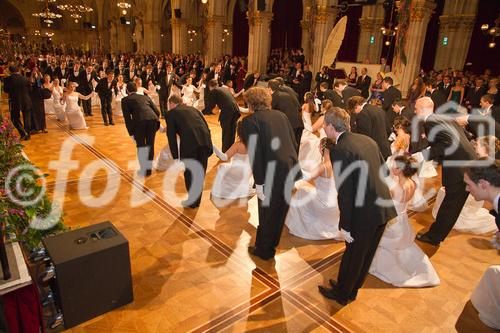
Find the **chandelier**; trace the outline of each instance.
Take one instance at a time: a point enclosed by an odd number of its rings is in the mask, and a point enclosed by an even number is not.
[[[383,36],[387,36],[388,37],[384,44],[387,46],[391,44],[391,39],[396,35],[398,28],[394,22],[394,18],[393,16],[395,7],[395,1],[384,1],[383,6],[386,11],[386,15],[388,10],[390,10],[390,16],[389,21],[386,26],[385,23],[380,29]]]
[[[491,40],[488,44],[489,48],[495,48],[496,44],[495,39],[500,36],[500,14],[497,19],[495,21],[495,26],[491,27],[487,24],[482,24],[481,29],[483,33],[483,34],[491,36]]]
[[[85,5],[83,3],[81,4],[66,4],[58,5],[57,8],[61,10],[66,11],[70,13],[69,16],[73,19],[75,23],[78,23],[80,18],[82,18],[82,13],[88,13],[93,11],[93,8]]]
[[[55,2],[52,0],[45,0],[45,5],[44,9],[40,12],[34,13],[32,14],[33,16],[43,18],[43,22],[47,24],[49,28],[53,22],[54,23],[53,19],[58,19],[62,17],[62,15],[57,13],[52,12],[49,7],[49,2]]]
[[[133,6],[130,3],[126,2],[117,2],[117,7],[121,9],[122,16],[127,14],[127,9],[131,8]]]

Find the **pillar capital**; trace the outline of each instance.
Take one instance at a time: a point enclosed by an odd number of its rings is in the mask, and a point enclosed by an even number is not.
[[[310,21],[308,20],[301,20],[300,23],[302,30],[310,30],[311,26]]]
[[[323,23],[323,24],[327,22],[329,18],[334,17],[335,17],[337,11],[326,7],[318,7],[316,13],[314,17],[314,21],[317,23]]]
[[[429,20],[436,6],[435,2],[427,0],[415,0],[411,3],[410,10],[410,22],[421,22]]]
[[[439,19],[441,25],[443,29],[456,30],[458,30],[461,24],[461,20],[460,16],[441,15]]]
[[[224,16],[213,15],[209,17],[208,16],[205,23],[207,27],[214,27],[215,25],[220,24],[222,25],[224,21]]]
[[[261,25],[265,23],[270,23],[273,17],[273,13],[272,12],[262,11],[249,11],[247,12],[247,16],[249,23],[249,25]]]

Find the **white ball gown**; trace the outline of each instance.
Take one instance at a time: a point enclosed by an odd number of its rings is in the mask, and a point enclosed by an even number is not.
[[[476,234],[481,234],[488,233],[498,230],[495,221],[495,217],[491,215],[487,209],[483,208],[484,201],[477,201],[470,195],[469,195],[453,228],[454,229],[461,232],[468,232]],[[432,210],[433,217],[435,218],[445,195],[445,191],[444,187],[441,187],[438,192],[435,203]]]
[[[148,88],[148,89],[150,93],[149,96],[152,100],[154,104],[155,104],[158,108],[160,104],[159,99],[159,95],[157,91],[156,87],[151,81]]]
[[[125,97],[127,96],[126,88],[126,84],[124,83],[121,87],[117,86],[117,91],[116,95],[114,99],[114,110],[113,114],[117,116],[123,116],[121,105],[121,100]]]
[[[97,93],[91,97],[91,104],[92,106],[96,106],[100,108],[100,99]],[[97,86],[97,83],[94,79],[92,82],[93,88],[94,91],[96,86]]]
[[[305,128],[302,133],[298,157],[299,163],[302,171],[307,174],[311,174],[321,163],[322,159],[321,153],[319,148],[319,143],[322,137],[327,137],[323,129],[320,129],[320,137],[318,137],[313,133],[307,129],[312,127],[311,113],[306,112],[302,112],[302,118],[305,125]]]
[[[212,196],[223,199],[236,199],[251,197],[255,192],[253,188],[254,181],[250,164],[248,154],[235,153],[232,157],[230,161],[219,165],[217,171],[212,188]]]
[[[305,182],[298,183],[298,188],[291,200],[289,209],[285,223],[288,228],[290,233],[298,237],[311,240],[322,240],[329,239],[344,240],[338,226],[340,215],[339,211],[334,177],[326,177],[320,176],[315,179],[315,187]]]
[[[68,120],[70,129],[76,129],[74,130],[82,129],[86,129],[88,128],[85,121],[83,114],[78,103],[78,96],[70,95],[66,97],[66,116]]]
[[[195,102],[194,100],[193,106],[201,112],[205,107],[204,98],[204,94],[206,85],[205,84],[201,84],[198,89],[199,89],[199,97]]]
[[[440,285],[440,280],[429,259],[425,253],[415,244],[415,234],[408,220],[407,209],[407,203],[401,203],[394,201],[398,216],[388,223],[377,249],[369,271],[373,275],[385,282],[393,285],[397,287],[428,287]]]
[[[43,99],[44,103],[45,114],[48,115],[46,114],[52,115],[50,114],[55,114],[54,104],[54,100],[52,94],[50,98]],[[45,87],[44,89],[46,89]]]
[[[58,86],[60,87],[54,87],[52,93],[54,110],[57,120],[61,121],[65,121],[66,119],[65,109],[66,105],[61,101],[61,96],[62,98],[63,91],[62,87]]]
[[[185,104],[189,106],[193,106],[193,105],[196,100],[195,92],[198,92],[198,90],[195,86],[191,84],[192,85],[184,85],[181,91],[183,102]]]

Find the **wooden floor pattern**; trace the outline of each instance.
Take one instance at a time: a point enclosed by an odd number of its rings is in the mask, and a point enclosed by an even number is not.
[[[250,258],[246,247],[254,241],[257,216],[256,198],[234,204],[210,199],[210,190],[218,163],[216,156],[210,157],[202,203],[198,210],[185,210],[179,205],[185,194],[182,177],[172,172],[156,172],[144,181],[135,176],[136,152],[133,142],[128,136],[122,118],[118,118],[115,126],[104,127],[96,108],[93,117],[86,118],[90,128],[85,131],[70,131],[66,125],[48,116],[48,133],[35,135],[25,148],[26,155],[43,171],[50,174],[47,178],[49,195],[66,186],[63,206],[65,223],[74,228],[109,220],[123,233],[130,243],[131,259],[135,299],[132,304],[103,315],[70,330],[76,332],[266,332],[491,332],[477,318],[475,311],[468,302],[472,291],[488,266],[499,263],[498,253],[487,245],[491,236],[464,234],[453,231],[438,250],[419,244],[429,256],[441,279],[441,285],[434,288],[414,289],[393,287],[369,275],[356,301],[343,308],[321,296],[316,286],[336,276],[344,245],[334,241],[308,241],[290,235],[285,227],[275,262],[267,262]],[[411,223],[417,232],[433,223],[429,209],[425,212],[411,215]],[[214,143],[220,146],[221,133],[216,116],[207,116]],[[59,166],[50,161],[58,160],[62,146],[73,146],[73,151]],[[158,134],[155,148],[157,155],[167,142],[165,134]],[[77,162],[64,180],[61,176],[61,166],[71,165],[70,159]],[[103,195],[106,191],[117,194],[108,203]],[[439,178],[430,181],[427,187],[437,189]]]

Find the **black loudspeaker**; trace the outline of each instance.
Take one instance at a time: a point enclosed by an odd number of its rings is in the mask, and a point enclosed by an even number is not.
[[[174,14],[175,18],[181,18],[182,15],[181,10],[182,9],[177,9],[179,8],[175,9],[174,10]]]
[[[264,0],[258,0],[257,3],[257,10],[260,11],[265,11],[266,9],[266,1]]]
[[[123,15],[121,18],[120,16],[120,23],[124,25],[126,24],[126,19]]]
[[[109,311],[132,302],[133,296],[129,249],[128,242],[118,230],[109,222],[103,222],[98,224],[53,236],[43,240],[44,245],[55,267],[55,275],[56,290],[63,315],[65,328],[70,328]]]

